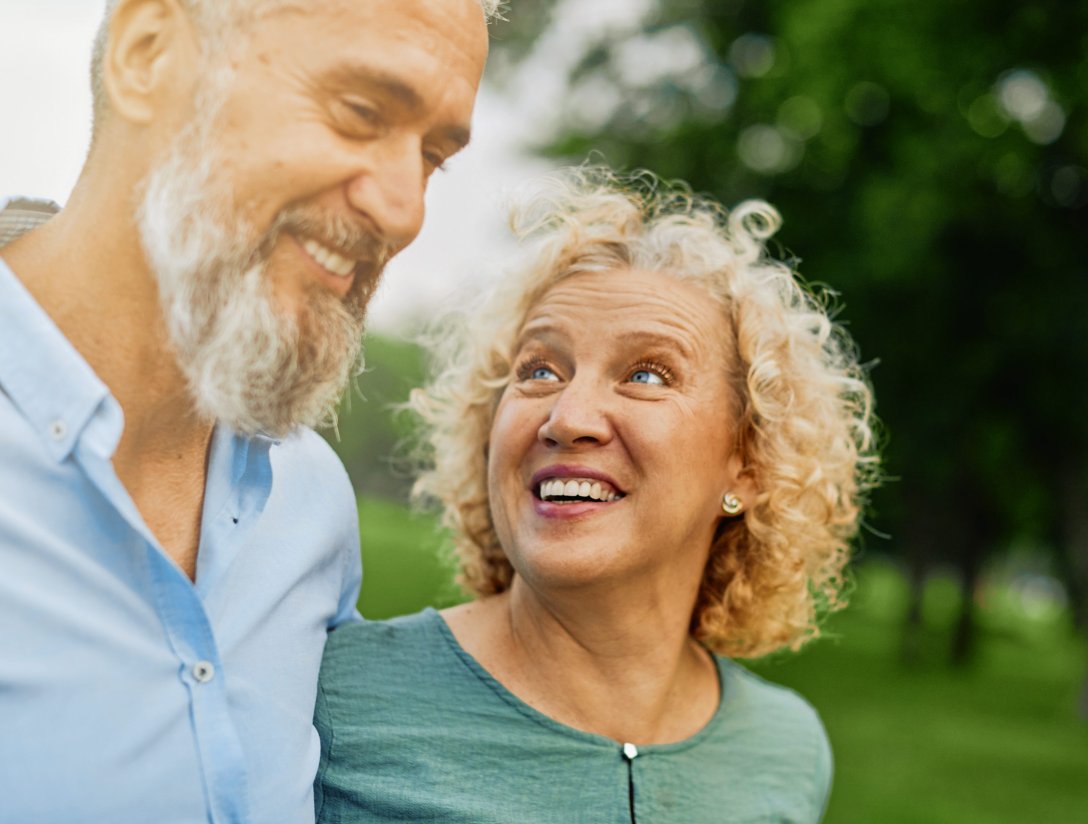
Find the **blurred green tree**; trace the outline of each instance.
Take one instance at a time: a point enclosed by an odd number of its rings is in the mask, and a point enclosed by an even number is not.
[[[895,480],[875,499],[874,524],[896,540],[874,548],[907,556],[919,594],[926,570],[936,563],[955,563],[962,582],[962,610],[952,646],[954,660],[967,661],[972,647],[974,593],[987,557],[1014,544],[1035,544],[1057,554],[1081,627],[1088,632],[1088,321],[1088,121],[1088,2],[1045,0],[1015,4],[984,0],[646,0],[637,29],[604,28],[574,64],[556,129],[537,148],[553,156],[579,160],[594,152],[619,169],[648,168],[667,178],[679,178],[727,203],[765,196],[786,218],[779,242],[803,255],[802,274],[845,295],[841,314],[867,357],[880,359],[873,375],[887,437],[887,470]],[[517,63],[552,20],[580,4],[521,0],[495,38],[498,65]]]
[[[341,403],[337,426],[322,432],[344,462],[356,492],[366,497],[406,503],[412,482],[411,467],[406,465],[406,451],[399,447],[410,440],[412,423],[409,417],[396,413],[396,406],[406,401],[412,388],[422,385],[425,373],[424,355],[416,344],[392,337],[373,334],[367,337],[365,349],[365,373],[357,378]]]

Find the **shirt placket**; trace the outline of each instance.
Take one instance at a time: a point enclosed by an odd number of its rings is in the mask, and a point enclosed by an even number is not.
[[[242,824],[249,821],[247,778],[243,748],[230,709],[225,673],[207,612],[193,584],[159,546],[115,472],[108,456],[79,444],[74,456],[88,476],[139,537],[155,604],[169,643],[178,660],[178,676],[187,689],[194,742],[204,783],[209,820],[215,824]]]

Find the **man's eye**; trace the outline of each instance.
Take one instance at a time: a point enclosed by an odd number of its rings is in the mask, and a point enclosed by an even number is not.
[[[358,120],[371,126],[378,127],[381,123],[381,118],[378,110],[369,104],[358,101],[346,101],[347,107]]]
[[[423,156],[426,163],[432,171],[437,171],[444,170],[447,159],[445,155],[439,152],[432,152],[424,152]]]

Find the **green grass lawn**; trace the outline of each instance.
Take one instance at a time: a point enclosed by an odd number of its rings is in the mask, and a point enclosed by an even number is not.
[[[850,607],[830,621],[829,636],[797,655],[777,657],[750,665],[768,679],[796,688],[820,710],[836,753],[836,780],[826,821],[830,824],[1007,824],[1062,824],[1088,821],[1088,726],[1076,718],[1075,705],[1088,653],[1084,644],[1071,636],[1061,617],[1032,618],[999,599],[981,614],[979,655],[971,666],[957,671],[945,665],[948,630],[956,597],[947,582],[936,580],[927,593],[925,642],[917,666],[905,667],[899,659],[900,623],[906,596],[905,584],[893,566],[871,563],[858,571],[858,588]],[[365,574],[360,608],[368,618],[381,618],[456,601],[449,568],[439,560],[440,538],[429,519],[414,517],[397,505],[367,499],[359,502]]]
[[[359,608],[364,616],[371,619],[381,619],[417,611],[426,606],[448,605],[462,599],[453,583],[454,566],[442,556],[442,537],[431,518],[414,514],[397,504],[370,498],[359,498],[360,527],[364,572]]]
[[[835,824],[858,822],[957,824],[968,822],[1088,822],[1088,726],[1076,719],[1075,708],[1085,664],[1085,650],[1062,624],[1009,626],[1010,615],[982,614],[979,653],[974,663],[961,671],[946,666],[948,600],[952,595],[938,582],[927,595],[927,641],[919,666],[905,667],[899,658],[900,628],[906,594],[905,584],[893,567],[870,565],[859,572],[859,586],[852,606],[832,620],[829,629],[837,637],[819,642],[799,655],[762,662],[754,666],[762,675],[800,690],[820,710],[832,740],[836,758],[836,781],[826,821]]]

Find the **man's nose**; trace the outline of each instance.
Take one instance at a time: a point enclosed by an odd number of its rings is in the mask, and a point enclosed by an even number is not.
[[[580,379],[576,376],[563,390],[556,395],[548,416],[538,431],[538,438],[546,447],[571,448],[582,446],[602,445],[612,440],[613,432],[611,423],[602,392],[587,378]]]
[[[347,184],[347,195],[350,205],[373,223],[381,235],[383,240],[397,252],[416,238],[422,226],[424,215],[424,196],[427,179],[425,164],[418,141],[407,137],[386,140],[381,147],[375,147],[364,167]]]

